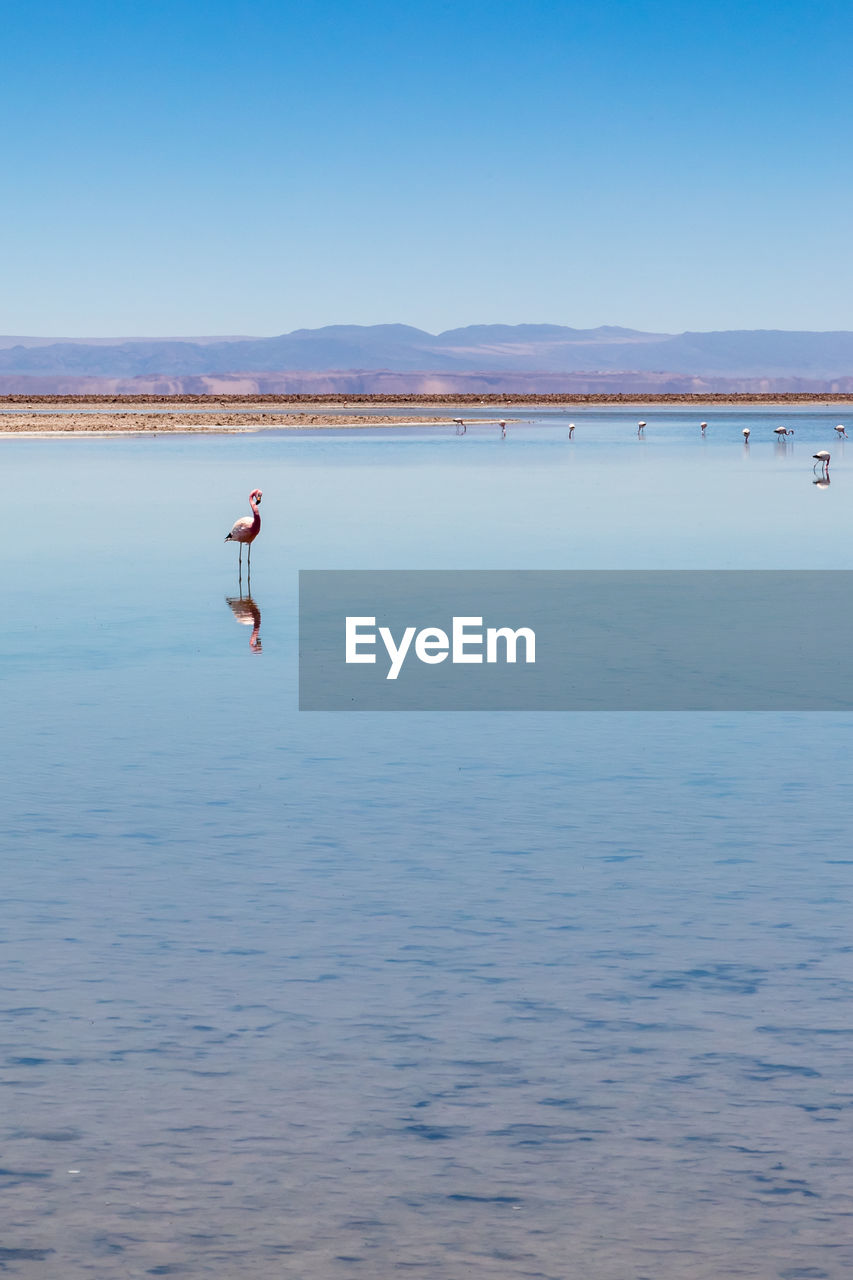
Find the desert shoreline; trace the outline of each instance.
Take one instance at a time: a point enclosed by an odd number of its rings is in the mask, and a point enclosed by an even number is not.
[[[350,429],[375,427],[452,425],[452,419],[444,417],[427,419],[398,416],[361,415],[355,420],[345,420],[331,415],[279,414],[242,414],[224,413],[197,414],[141,413],[137,412],[84,414],[71,411],[66,413],[38,415],[0,413],[0,435],[105,435],[179,433],[202,434],[221,434],[278,430],[294,431],[329,428]],[[470,423],[497,420],[467,419]]]
[[[452,408],[470,425],[499,422],[498,417],[484,415],[514,408],[578,410],[594,407],[633,408],[647,412],[654,408],[691,407],[698,409],[767,407],[781,410],[853,405],[853,393],[794,393],[783,395],[750,393],[744,394],[634,396],[601,394],[575,395],[457,397],[444,395],[396,396],[217,396],[178,395],[174,396],[23,396],[0,396],[0,435],[95,435],[281,431],[453,425]],[[426,408],[446,411],[427,415],[416,413]]]

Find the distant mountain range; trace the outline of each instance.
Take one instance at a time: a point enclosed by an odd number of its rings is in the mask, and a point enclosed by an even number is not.
[[[319,390],[321,382],[338,391],[508,390],[611,390],[670,389],[722,390],[848,390],[853,384],[853,332],[754,330],[660,334],[607,326],[584,331],[555,325],[477,325],[433,334],[405,325],[331,326],[266,338],[232,337],[78,339],[0,337],[0,391],[155,390],[167,383],[171,391],[239,389],[280,391]]]

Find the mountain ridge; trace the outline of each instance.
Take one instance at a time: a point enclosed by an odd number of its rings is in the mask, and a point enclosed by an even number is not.
[[[433,334],[401,323],[368,326],[332,325],[268,337],[229,337],[62,340],[0,338],[0,377],[192,378],[205,376],[349,372],[460,374],[636,374],[738,379],[761,378],[839,379],[853,375],[853,331],[735,330],[660,334],[612,326],[584,329],[549,324],[470,325]]]

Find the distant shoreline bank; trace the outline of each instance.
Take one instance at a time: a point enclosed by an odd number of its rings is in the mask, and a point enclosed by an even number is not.
[[[146,406],[192,406],[212,411],[226,407],[233,410],[236,406],[263,406],[297,410],[310,405],[340,410],[349,408],[488,407],[531,407],[609,405],[628,407],[632,405],[757,405],[838,404],[853,403],[852,392],[731,393],[632,393],[470,394],[363,395],[315,394],[282,395],[272,394],[220,395],[188,394],[156,395],[92,394],[88,395],[28,394],[0,395],[0,415],[5,409],[48,408],[72,410],[81,406],[112,406],[119,412]]]
[[[67,434],[145,434],[181,432],[186,433],[222,434],[271,430],[306,430],[324,428],[354,429],[371,427],[452,425],[452,419],[439,415],[428,419],[396,415],[359,414],[356,421],[348,421],[334,415],[291,413],[286,414],[201,412],[187,413],[104,412],[89,414],[72,411],[53,414],[3,413],[0,407],[0,435]],[[468,422],[475,423],[485,419],[471,418]]]
[[[267,430],[354,429],[365,427],[391,427],[452,425],[452,409],[469,424],[497,423],[499,411],[516,408],[581,410],[592,407],[632,408],[646,412],[655,407],[735,408],[774,407],[780,410],[853,404],[853,393],[772,395],[753,393],[740,394],[631,396],[592,394],[581,395],[454,397],[442,395],[403,396],[295,396],[112,396],[0,396],[0,435],[202,433],[255,432]],[[418,408],[444,411],[417,417]]]

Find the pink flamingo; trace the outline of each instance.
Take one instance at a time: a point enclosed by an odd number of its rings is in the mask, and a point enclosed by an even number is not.
[[[251,544],[260,532],[261,522],[259,510],[262,494],[261,489],[254,489],[249,496],[250,505],[252,510],[252,516],[242,517],[235,522],[231,530],[226,536],[225,541],[237,541],[240,545],[239,564],[241,570],[242,564],[242,544],[246,543],[248,547],[248,563],[250,567]]]

